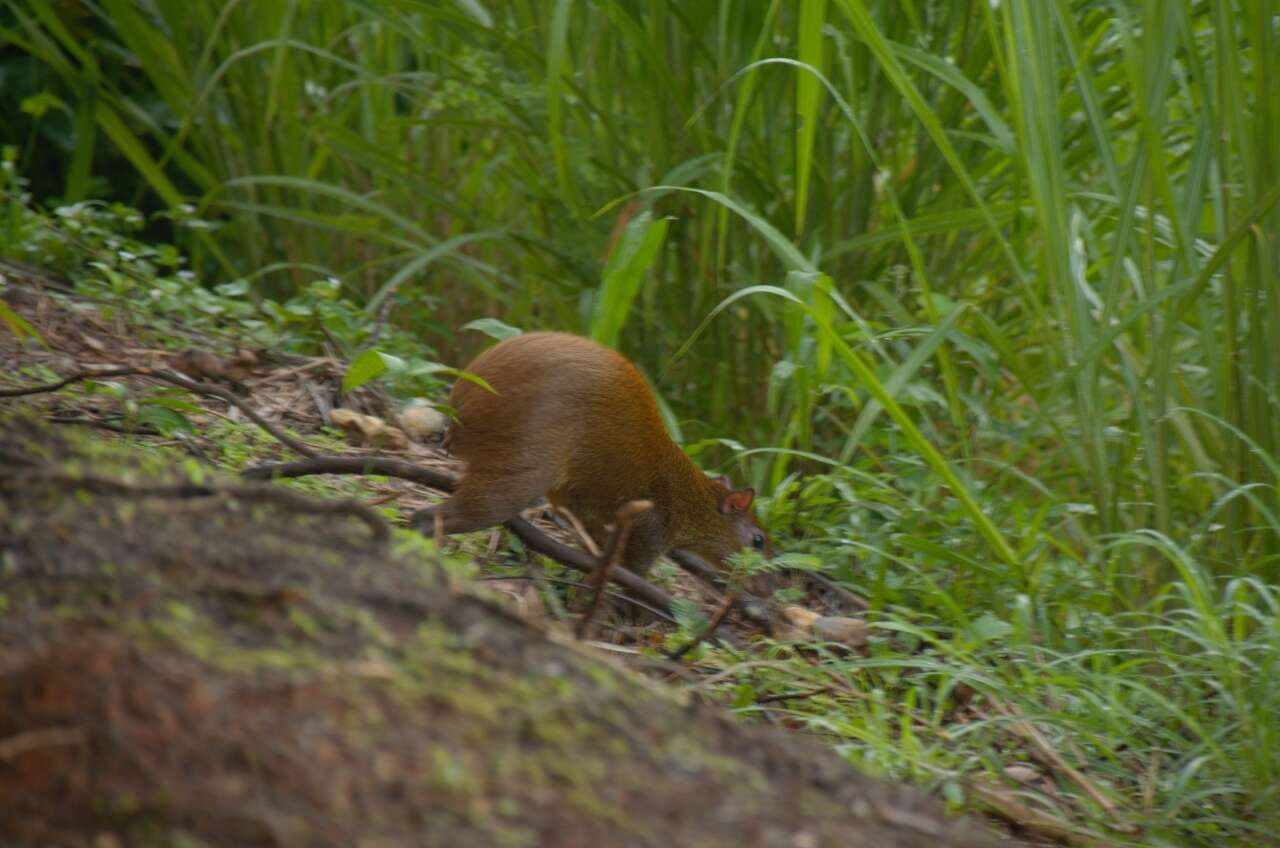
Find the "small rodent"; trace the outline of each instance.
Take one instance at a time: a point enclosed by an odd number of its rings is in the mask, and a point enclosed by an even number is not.
[[[495,392],[462,378],[453,386],[449,401],[458,416],[448,427],[444,443],[467,464],[455,492],[447,501],[417,513],[427,532],[439,513],[446,535],[478,530],[512,519],[542,496],[574,513],[601,545],[618,508],[630,500],[650,500],[654,507],[636,518],[621,564],[642,575],[658,556],[677,548],[694,553],[718,567],[735,551],[752,547],[771,557],[769,538],[752,515],[753,489],[733,490],[726,477],[710,477],[700,471],[667,433],[651,390],[637,368],[621,354],[583,337],[557,332],[532,332],[504,340],[481,354],[464,369],[488,382]]]

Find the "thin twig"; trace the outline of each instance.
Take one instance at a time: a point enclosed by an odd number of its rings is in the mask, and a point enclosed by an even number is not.
[[[279,382],[302,373],[325,366],[334,366],[333,360],[325,358],[317,358],[299,365],[273,371],[262,377],[254,380],[254,385],[258,386],[270,383]]]
[[[49,423],[78,425],[92,427],[124,435],[141,436],[157,436],[161,435],[159,431],[150,427],[131,428],[102,419],[79,416],[53,415],[46,419]]]
[[[677,650],[665,654],[667,658],[674,661],[679,659],[699,644],[712,636],[738,600],[740,593],[736,588],[725,594],[719,606],[702,632],[696,637]]]
[[[593,595],[589,606],[583,617],[579,620],[575,633],[577,639],[582,640],[592,619],[600,606],[608,574],[614,568],[619,567],[636,518],[653,507],[653,502],[646,500],[635,500],[627,503],[618,509],[615,518],[615,530],[611,538],[608,550],[605,554],[598,556],[598,563],[589,581],[593,589]],[[577,524],[576,515],[572,519]],[[583,530],[584,537],[590,539]]]
[[[244,480],[259,480],[289,479],[319,474],[343,474],[376,475],[408,480],[447,493],[453,493],[457,482],[452,475],[399,459],[375,456],[328,456],[322,455],[303,460],[279,463],[268,463],[243,470],[240,475]]]
[[[217,397],[240,410],[247,417],[293,451],[307,457],[317,456],[316,451],[288,434],[281,428],[271,423],[253,409],[248,403],[225,388],[210,383],[194,381],[169,369],[141,367],[83,370],[68,376],[55,383],[14,389],[0,389],[0,397],[16,397],[55,391],[75,382],[121,376],[145,376],[171,383],[194,393]]]
[[[50,727],[25,731],[0,740],[0,760],[8,760],[26,752],[51,747],[83,744],[85,740],[85,731],[80,727]]]
[[[99,371],[80,371],[66,377],[54,383],[30,386],[14,389],[0,389],[0,397],[17,397],[56,391],[70,384],[84,380],[99,379],[139,374],[139,369],[132,367],[107,369]]]
[[[793,691],[769,694],[756,697],[753,701],[757,704],[764,704],[782,701],[805,699],[830,692],[832,688],[831,686],[822,686],[816,688],[804,691]]]
[[[722,577],[706,560],[694,553],[681,549],[676,549],[668,552],[668,557],[687,573],[701,580],[718,591],[724,591],[724,581]]]
[[[236,407],[251,420],[298,454],[308,457],[317,456],[317,451],[294,438],[259,414],[246,402],[225,388],[206,382],[198,382],[166,369],[148,369],[140,373],[169,382],[196,393],[215,396]]]
[[[702,557],[690,551],[682,549],[674,549],[668,553],[668,557],[687,573],[700,580],[718,592],[725,592],[725,582],[721,574]],[[768,631],[773,630],[776,620],[776,611],[768,602],[764,602],[749,593],[744,592],[745,599],[737,606],[737,612],[742,618],[759,627]]]
[[[1003,787],[994,786],[985,781],[975,778],[969,778],[964,781],[965,786],[997,816],[1036,835],[1074,846],[1098,845],[1098,841],[1073,827],[1071,823],[1031,807],[1019,800]]]
[[[1116,804],[1093,785],[1091,781],[1081,772],[1070,765],[1031,722],[1019,715],[1013,707],[998,700],[992,699],[993,706],[1011,721],[1008,726],[1010,730],[1030,743],[1041,761],[1064,774],[1102,808],[1115,819],[1120,818],[1120,812]],[[1124,827],[1125,822],[1117,822],[1120,826]]]
[[[583,524],[571,510],[563,506],[553,506],[553,511],[559,514],[569,522],[582,542],[585,549],[593,556],[597,558],[601,556],[601,552],[593,537],[588,532]]]
[[[589,583],[560,578],[526,575],[492,575],[478,578],[482,581],[519,580],[534,582],[544,581],[551,584],[588,590],[592,588]],[[669,614],[655,607],[651,606],[628,595],[606,589],[605,594],[612,599],[630,604],[674,625],[677,621]]]

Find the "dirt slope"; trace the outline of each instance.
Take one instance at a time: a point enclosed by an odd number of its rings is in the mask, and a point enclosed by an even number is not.
[[[977,830],[941,819],[932,803],[917,793],[859,776],[829,752],[802,738],[731,720],[713,709],[691,707],[645,680],[553,640],[496,604],[461,590],[445,574],[376,535],[359,515],[314,514],[296,503],[216,491],[239,483],[201,481],[109,447],[70,427],[56,431],[12,410],[0,414],[0,831],[5,845],[450,846],[530,845],[963,846],[986,844]]]

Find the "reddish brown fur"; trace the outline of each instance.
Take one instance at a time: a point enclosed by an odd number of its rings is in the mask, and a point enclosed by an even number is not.
[[[454,497],[429,513],[441,513],[446,534],[489,528],[514,516],[542,496],[572,511],[600,542],[618,507],[629,500],[648,499],[655,506],[636,523],[623,564],[643,573],[656,557],[676,547],[689,550],[717,563],[763,534],[750,512],[751,491],[745,489],[733,497],[723,482],[703,475],[668,435],[650,389],[638,370],[623,356],[588,339],[563,333],[538,332],[507,339],[477,357],[465,370],[486,380],[496,393],[463,379],[456,383],[449,399],[459,418],[449,432],[449,448],[467,464]]]

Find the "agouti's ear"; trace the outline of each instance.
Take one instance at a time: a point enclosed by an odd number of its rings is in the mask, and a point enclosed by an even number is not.
[[[732,491],[732,483],[729,477],[726,475],[720,474],[722,475],[717,475],[712,478],[713,480],[722,485],[728,490]]]
[[[721,504],[721,513],[728,514],[735,512],[745,512],[749,510],[753,502],[754,496],[754,489],[748,488],[741,490],[731,491],[726,495]]]

